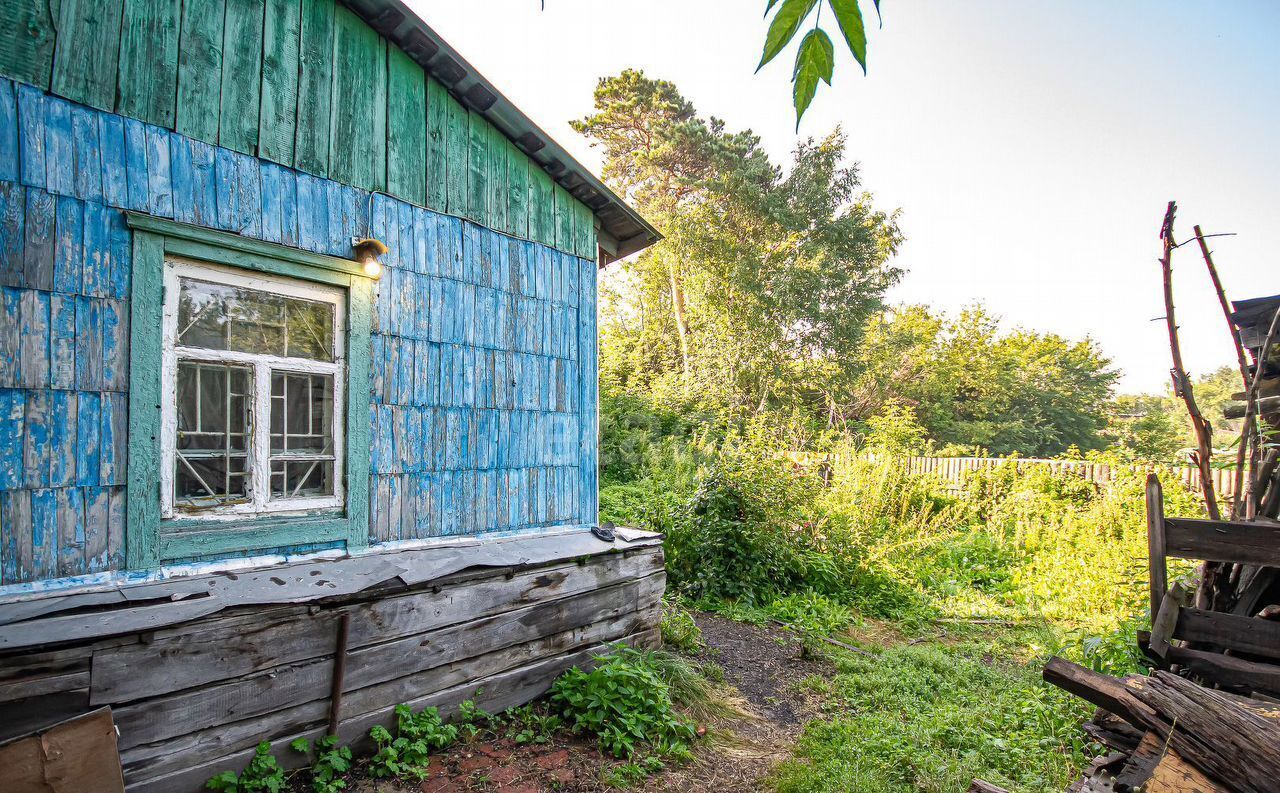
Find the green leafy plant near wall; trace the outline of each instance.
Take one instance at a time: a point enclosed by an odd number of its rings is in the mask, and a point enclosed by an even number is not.
[[[289,745],[296,752],[310,755],[314,750],[314,758],[309,770],[314,793],[336,793],[346,788],[345,776],[352,768],[352,753],[349,747],[337,745],[338,741],[337,736],[329,735],[312,742],[304,738],[297,739]]]
[[[226,793],[277,793],[285,789],[286,781],[285,772],[271,752],[271,744],[267,741],[262,741],[257,745],[254,756],[246,768],[239,774],[232,771],[223,771],[207,781],[206,787],[210,790]]]
[[[557,680],[551,691],[551,705],[563,716],[573,732],[594,736],[598,739],[601,749],[619,758],[632,758],[643,745],[649,745],[659,754],[685,756],[695,735],[694,726],[680,718],[674,709],[670,689],[646,654],[620,644],[609,654],[595,657],[597,665],[589,672],[575,666]]]
[[[379,749],[370,762],[369,772],[373,777],[424,780],[430,752],[441,750],[455,743],[463,732],[458,724],[445,724],[437,708],[428,707],[416,713],[407,705],[400,705],[395,708],[397,723],[397,734],[393,737],[387,729],[379,725],[371,730],[370,735]]]

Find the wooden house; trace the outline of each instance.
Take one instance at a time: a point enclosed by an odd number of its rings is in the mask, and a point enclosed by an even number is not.
[[[614,641],[653,642],[664,579],[660,543],[651,534],[612,538],[597,526],[596,274],[599,263],[646,248],[659,234],[527,118],[399,0],[8,0],[0,13],[0,742],[109,707],[129,791],[197,791],[217,770],[242,768],[256,743],[333,734],[357,743],[399,703],[448,709],[469,698],[490,711],[529,701],[561,671]]]

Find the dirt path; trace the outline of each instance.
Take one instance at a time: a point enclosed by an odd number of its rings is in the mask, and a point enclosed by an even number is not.
[[[695,614],[706,647],[697,660],[718,664],[723,670],[725,682],[737,690],[743,715],[712,723],[694,761],[662,771],[634,786],[645,791],[714,791],[718,793],[752,793],[769,789],[766,781],[773,766],[788,756],[790,748],[805,723],[816,715],[813,703],[796,685],[806,677],[827,671],[822,663],[801,657],[800,643],[785,630],[733,622],[711,614]],[[594,744],[558,733],[549,743],[520,745],[508,739],[476,741],[453,747],[432,760],[428,779],[419,786],[363,780],[350,787],[358,793],[384,793],[419,790],[423,793],[596,793],[617,789],[608,785],[605,777],[621,763],[601,755]]]

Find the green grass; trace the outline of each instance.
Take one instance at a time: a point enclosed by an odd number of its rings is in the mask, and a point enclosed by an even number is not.
[[[829,716],[808,724],[796,748],[795,759],[779,766],[774,779],[779,793],[833,793],[855,790],[861,793],[951,792],[965,790],[973,778],[981,777],[1015,791],[1062,791],[1086,757],[1079,726],[1089,707],[1040,681],[1041,658],[1021,658],[1020,648],[1052,642],[1053,637],[1040,628],[1004,630],[990,639],[966,639],[954,644],[936,642],[891,646],[872,658],[839,652],[836,673],[831,682],[805,681],[806,690],[822,692]]]

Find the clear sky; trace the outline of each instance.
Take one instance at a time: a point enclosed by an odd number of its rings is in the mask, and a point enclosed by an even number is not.
[[[1159,391],[1168,380],[1169,356],[1160,290],[1157,230],[1168,199],[1179,200],[1178,240],[1198,222],[1206,233],[1233,231],[1240,236],[1213,240],[1214,255],[1231,298],[1280,294],[1280,1],[1052,0],[882,0],[884,29],[871,29],[868,78],[839,47],[834,87],[822,86],[800,129],[800,136],[819,136],[839,124],[849,137],[849,152],[882,209],[900,208],[907,241],[897,261],[909,274],[888,297],[951,311],[980,300],[1011,325],[1096,339],[1121,370],[1124,391]],[[758,133],[776,161],[786,162],[796,139],[789,80],[795,45],[755,76],[765,28],[762,0],[544,0],[471,0],[408,0],[430,24],[515,103],[584,163],[598,171],[599,158],[566,122],[590,112],[595,79],[631,66],[674,82],[699,110]],[[1175,281],[1185,357],[1193,375],[1234,360],[1221,315],[1194,242],[1175,254]]]

